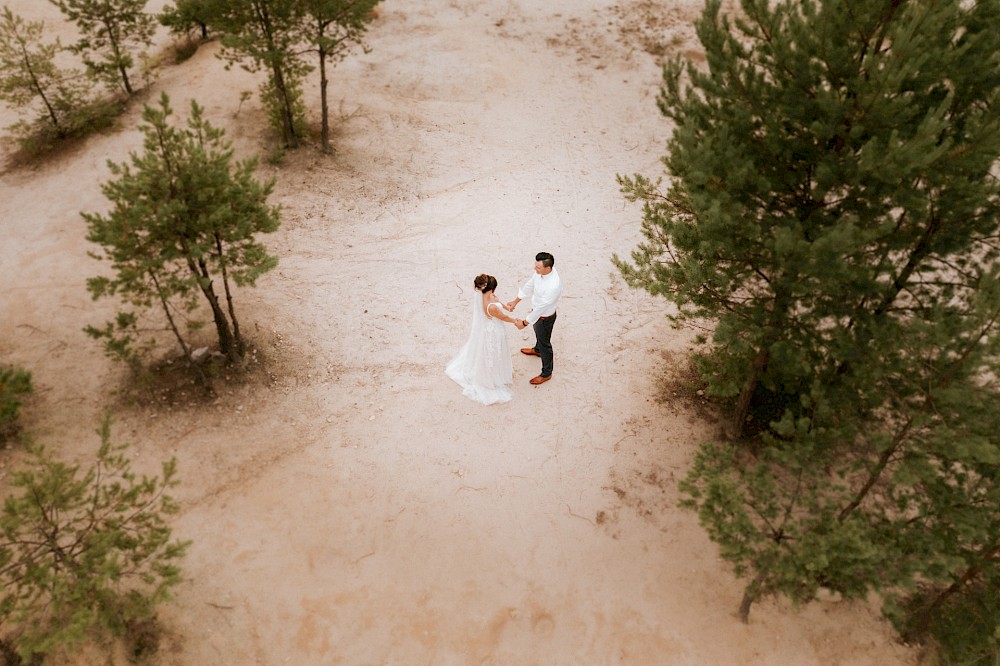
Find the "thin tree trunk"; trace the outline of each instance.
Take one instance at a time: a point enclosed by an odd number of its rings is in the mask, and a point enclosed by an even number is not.
[[[119,45],[115,37],[111,26],[105,20],[104,24],[108,34],[108,39],[113,51],[116,65],[119,71],[126,91],[129,96],[134,95],[133,90],[128,77],[126,68],[124,66]]]
[[[748,590],[746,590],[740,604],[738,611],[738,617],[743,624],[748,624],[749,613],[752,605],[755,599]]]
[[[838,522],[845,520],[861,503],[881,476],[893,454],[900,448],[913,423],[913,419],[909,418],[901,430],[894,436],[891,444],[881,453],[875,467],[870,471],[868,479],[852,501],[844,507],[838,516]],[[944,374],[937,388],[946,388],[950,386],[961,365],[981,341],[988,336],[1000,317],[1000,310],[994,312],[991,318],[983,327],[979,333],[971,338],[966,349]],[[928,405],[928,409],[933,409],[932,405]]]
[[[118,68],[122,77],[126,91],[129,96],[132,96],[134,93],[128,77],[127,72],[123,64],[119,62]]]
[[[158,279],[154,273],[150,271],[148,274],[153,282],[170,327],[176,338],[189,365],[194,368],[198,378],[199,383],[208,388],[208,381],[201,368],[194,360],[191,353],[190,347],[186,342],[180,332],[173,317],[167,302],[160,287]]]
[[[259,26],[267,41],[269,55],[268,59],[270,63],[272,72],[272,80],[278,100],[279,112],[281,116],[282,128],[286,146],[290,148],[297,148],[299,144],[294,121],[294,114],[280,61],[278,57],[279,52],[274,39],[273,27],[266,2],[256,1],[254,6]]]
[[[190,347],[184,339],[180,331],[172,314],[168,303],[161,287],[156,273],[151,270],[146,271],[154,285],[157,294],[171,330],[175,336],[189,365],[195,369],[199,384],[207,388],[209,387],[208,381],[202,370],[192,357]],[[136,247],[142,246],[137,235],[132,234],[136,241]]]
[[[321,138],[321,142],[322,150],[327,153],[332,152],[329,135],[329,121],[328,98],[327,94],[328,84],[326,69],[326,49],[321,46],[318,51],[319,55],[319,64],[321,80],[320,82],[321,90],[321,117],[322,121]],[[319,37],[322,38],[322,32]]]
[[[932,215],[931,219],[913,250],[909,254],[907,262],[885,293],[873,312],[875,317],[880,317],[886,313],[905,286],[913,273],[930,252],[930,244],[940,230],[941,220],[938,216]],[[851,361],[843,361],[837,368],[837,375],[843,375],[851,371]],[[853,316],[847,328],[852,329],[857,318]],[[867,340],[859,339],[858,344],[863,347],[867,344]]]
[[[295,128],[294,115],[292,105],[284,78],[283,72],[279,64],[276,61],[272,66],[274,81],[275,92],[278,96],[283,130],[286,146],[290,148],[297,148],[299,143]]]
[[[57,133],[61,134],[62,130],[57,116],[45,93],[43,88],[34,70],[31,66],[31,62],[26,49],[26,43],[18,36],[18,42],[20,46],[25,68],[31,78],[32,86],[45,105],[48,114]]]
[[[930,243],[937,234],[941,226],[941,219],[932,213],[932,217],[919,241],[909,257],[907,263],[894,280],[890,290],[884,295],[882,300],[873,313],[877,316],[882,315],[896,299],[898,295],[906,285],[911,275],[930,252]]]
[[[216,247],[219,257],[221,271],[223,280],[224,290],[227,301],[227,307],[232,325],[235,342],[238,351],[241,357],[245,354],[245,345],[241,335],[237,318],[235,312],[231,290],[228,281],[228,275],[225,261],[223,255],[222,245],[220,236],[216,233],[214,236],[216,243]]]
[[[206,286],[202,287],[202,291],[208,300],[213,313],[214,320],[219,338],[220,349],[233,363],[237,363],[243,358],[235,343],[230,325],[215,293],[211,282],[207,282]],[[203,261],[198,261],[207,281],[207,270]]]
[[[158,297],[162,306],[170,327],[178,342],[186,359],[193,363],[189,346],[181,335],[171,312],[169,305],[160,288],[158,280],[154,274],[150,272],[149,274],[156,288]]]

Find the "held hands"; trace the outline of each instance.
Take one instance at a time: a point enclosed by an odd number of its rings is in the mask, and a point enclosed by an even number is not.
[[[519,297],[504,304],[503,305],[504,309],[509,312],[513,312],[520,300]],[[511,319],[512,322],[518,330],[522,330],[528,326],[527,320],[519,319]]]

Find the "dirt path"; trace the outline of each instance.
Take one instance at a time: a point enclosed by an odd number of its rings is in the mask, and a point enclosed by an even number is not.
[[[911,664],[915,657],[897,644],[873,605],[824,602],[799,610],[764,601],[746,627],[733,616],[742,589],[690,513],[676,509],[676,486],[697,443],[713,428],[687,402],[658,402],[663,375],[682,366],[690,335],[669,329],[659,303],[611,278],[610,253],[628,253],[638,240],[639,210],[625,203],[613,182],[615,173],[656,173],[669,128],[654,107],[659,70],[643,43],[643,26],[657,26],[671,48],[694,52],[690,26],[696,4],[677,5],[639,21],[656,3],[595,0],[449,2],[385,0],[369,39],[373,51],[338,65],[332,84],[338,154],[328,159],[309,146],[260,171],[279,178],[275,198],[285,208],[282,230],[267,242],[282,264],[237,302],[269,379],[229,387],[215,404],[195,409],[184,395],[116,407],[118,435],[136,444],[136,465],[154,472],[160,459],[176,454],[182,480],[177,535],[194,541],[184,567],[187,580],[159,614],[167,633],[153,664]],[[105,159],[121,160],[139,144],[134,130],[97,137],[44,167],[5,173],[0,181],[1,265],[0,356],[33,370],[40,391],[25,417],[36,438],[69,456],[84,457],[97,445],[91,433],[121,374],[79,330],[110,316],[112,306],[89,301],[83,281],[101,268],[87,256],[79,210],[101,210]],[[537,389],[526,384],[538,362],[516,353],[514,401],[486,409],[464,398],[442,369],[466,337],[471,278],[482,271],[497,276],[504,301],[530,273],[534,252],[553,252],[566,288],[555,333],[555,380]],[[239,93],[257,87],[250,74],[224,71],[210,43],[184,64],[164,70],[148,99],[166,89],[179,111],[195,96],[245,155],[266,145],[257,99],[239,105]],[[28,15],[37,0],[13,0],[13,10]],[[512,349],[528,336],[510,329]],[[6,451],[0,460],[14,465],[18,452]]]

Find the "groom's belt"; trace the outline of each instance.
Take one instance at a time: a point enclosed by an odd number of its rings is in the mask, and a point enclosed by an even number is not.
[[[542,320],[551,318],[556,316],[556,314],[555,312],[551,315],[539,317],[539,320]]]

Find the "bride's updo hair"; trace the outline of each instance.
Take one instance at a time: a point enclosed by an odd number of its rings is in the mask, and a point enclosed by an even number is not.
[[[495,277],[485,274],[481,274],[474,279],[474,286],[475,290],[485,293],[492,291],[494,291],[497,286],[497,281]]]

